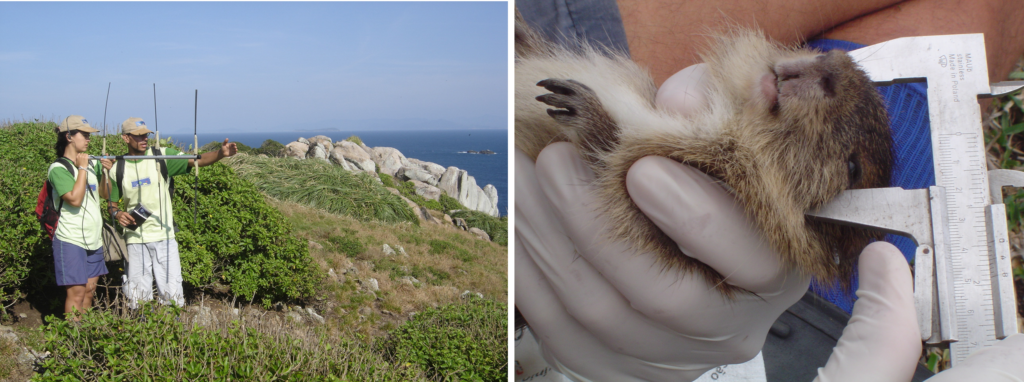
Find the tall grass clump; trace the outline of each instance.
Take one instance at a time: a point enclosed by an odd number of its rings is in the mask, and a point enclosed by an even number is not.
[[[385,350],[397,361],[411,362],[424,368],[434,380],[504,381],[508,372],[507,345],[507,309],[505,304],[470,296],[466,301],[423,311],[390,333],[383,345]]]
[[[363,143],[359,137],[354,135],[352,135],[345,140],[348,141],[349,141],[361,146]]]
[[[241,177],[253,183],[261,191],[274,198],[303,204],[333,213],[351,216],[361,221],[372,221],[388,223],[408,222],[419,225],[418,219],[412,209],[400,198],[390,193],[368,174],[363,173],[353,174],[340,167],[319,160],[296,160],[289,158],[264,158],[252,156],[238,156],[228,162]]]

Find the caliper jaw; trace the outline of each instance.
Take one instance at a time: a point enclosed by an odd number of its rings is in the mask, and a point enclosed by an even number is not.
[[[946,304],[942,304],[942,298],[937,298],[941,290],[948,290],[950,271],[944,266],[949,260],[936,262],[935,255],[948,256],[948,234],[946,230],[945,196],[943,187],[932,186],[927,189],[904,190],[900,187],[846,190],[828,204],[805,214],[817,220],[898,235],[912,239],[917,246],[914,259],[914,292],[918,323],[922,340],[928,343],[953,342],[958,340],[951,298],[946,298]],[[986,210],[989,229],[989,244],[994,253],[992,274],[994,317],[994,328],[997,340],[1018,332],[1015,305],[1010,252],[1004,203],[993,203]],[[1012,170],[990,170],[988,174],[992,201],[1002,201],[1002,187],[1024,187],[1024,172]]]

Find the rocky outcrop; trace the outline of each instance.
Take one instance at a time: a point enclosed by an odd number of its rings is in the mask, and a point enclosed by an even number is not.
[[[379,173],[389,175],[400,181],[413,181],[415,193],[429,200],[439,200],[442,192],[457,200],[467,208],[486,213],[492,216],[499,216],[497,189],[492,185],[487,185],[482,188],[476,184],[475,178],[457,167],[445,167],[438,164],[405,157],[399,150],[389,147],[371,147],[346,140],[334,142],[330,137],[320,135],[310,138],[301,138],[286,145],[282,152],[283,156],[299,159],[319,159],[333,163],[351,172],[366,172],[375,176]],[[417,209],[416,204],[406,199],[412,208]]]
[[[488,185],[493,191],[493,197],[476,185],[475,177],[469,176],[465,170],[461,170],[456,167],[449,167],[438,182],[438,187],[443,190],[450,196],[457,199],[461,204],[470,209],[486,213],[492,216],[499,216],[497,205],[497,194],[496,189],[492,186]]]
[[[414,190],[416,194],[422,196],[426,199],[431,200],[439,200],[442,192],[440,189],[424,182],[416,180],[411,180],[414,185]]]
[[[295,141],[297,142],[292,142],[286,145],[283,151],[283,156],[286,157],[301,159],[305,159],[307,153],[309,149],[309,145],[300,141]]]
[[[402,166],[404,167],[399,168],[395,174],[396,178],[402,181],[416,181],[427,184],[436,185],[438,180],[438,179],[428,172],[420,168],[416,167]]]
[[[386,175],[395,176],[396,172],[401,168],[406,160],[406,157],[397,149],[389,147],[374,147],[372,150],[371,158],[376,165],[379,166],[379,172]]]
[[[361,172],[376,173],[375,164],[369,153],[354,143],[349,141],[339,141],[334,147],[345,160],[349,162]]]
[[[331,138],[323,135],[318,135],[307,140],[311,146],[318,143],[322,143],[326,146],[333,147],[333,142]]]
[[[307,158],[319,159],[324,161],[328,161],[328,154],[330,150],[328,149],[326,144],[322,142],[317,142],[312,144],[311,143],[309,150],[306,155]]]

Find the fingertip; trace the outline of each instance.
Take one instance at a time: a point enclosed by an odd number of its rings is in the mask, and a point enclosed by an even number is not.
[[[869,275],[866,279],[867,284],[862,283],[862,285],[870,287],[872,279],[880,279],[911,283],[910,269],[908,264],[901,251],[892,244],[884,241],[877,241],[867,245],[860,255],[858,268],[860,275]]]

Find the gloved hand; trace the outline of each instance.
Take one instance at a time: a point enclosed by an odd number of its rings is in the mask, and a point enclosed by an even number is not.
[[[589,185],[593,175],[570,144],[562,143],[546,147],[535,164],[524,154],[516,150],[516,305],[531,325],[548,363],[576,380],[692,380],[715,366],[744,362],[759,353],[772,322],[806,292],[810,278],[782,268],[777,256],[767,247],[730,194],[701,172],[665,158],[649,157],[636,162],[626,178],[629,192],[640,208],[687,253],[728,276],[729,282],[757,293],[759,297],[738,295],[733,301],[721,295],[698,276],[663,270],[652,253],[633,253],[624,242],[609,242],[603,232],[607,221],[593,212],[597,201],[591,196]],[[691,89],[691,96],[674,101],[676,110],[684,114],[698,109],[703,102],[702,65],[674,79]]]
[[[920,333],[916,320],[916,312],[913,297],[913,281],[908,264],[900,251],[894,246],[885,242],[876,242],[867,246],[860,255],[858,264],[859,286],[851,317],[824,368],[819,368],[816,382],[858,381],[903,382],[911,380],[921,353]]]
[[[595,201],[588,186],[593,176],[569,143],[551,145],[540,154],[536,167],[523,152],[516,152],[516,305],[529,322],[549,364],[576,380],[692,380],[716,366],[743,362],[753,357],[761,348],[771,323],[806,292],[810,279],[782,268],[727,192],[702,173],[664,158],[646,158],[637,163],[628,176],[629,191],[642,209],[689,254],[715,267],[733,283],[753,291],[761,297],[739,296],[734,300],[726,299],[697,276],[662,270],[653,254],[630,252],[625,243],[609,242],[603,234],[606,220],[594,213]]]
[[[594,212],[595,201],[587,188],[593,176],[570,145],[561,143],[543,150],[535,166],[523,153],[516,151],[516,304],[531,325],[548,363],[576,380],[692,380],[714,366],[745,361],[758,353],[771,323],[806,291],[809,279],[779,266],[778,256],[766,247],[729,194],[702,173],[664,158],[649,157],[636,162],[627,177],[627,189],[638,206],[687,253],[729,277],[729,282],[758,293],[764,300],[742,296],[733,302],[723,297],[697,276],[662,270],[651,253],[632,253],[624,243],[609,242],[602,232],[606,222]],[[860,380],[880,375],[887,380],[908,380],[920,351],[907,266],[899,252],[889,244],[876,244],[866,249],[861,267],[863,301],[855,308],[855,316],[830,364],[820,372],[822,381],[834,376]],[[659,92],[657,104],[684,114],[698,109],[703,101],[703,66],[698,64],[669,79]],[[896,346],[903,356],[872,358],[859,346],[874,345],[888,339],[910,346]],[[891,334],[877,317],[894,319],[910,331]]]
[[[823,382],[848,381],[883,381],[904,382],[910,380],[921,353],[921,342],[914,309],[912,280],[906,261],[896,248],[886,243],[878,242],[870,245],[862,252],[859,261],[860,287],[857,293],[859,298],[854,306],[852,316],[825,367],[820,369],[817,381]],[[926,380],[930,382],[1024,382],[1024,334],[1015,334],[989,347],[977,351],[958,365]]]

